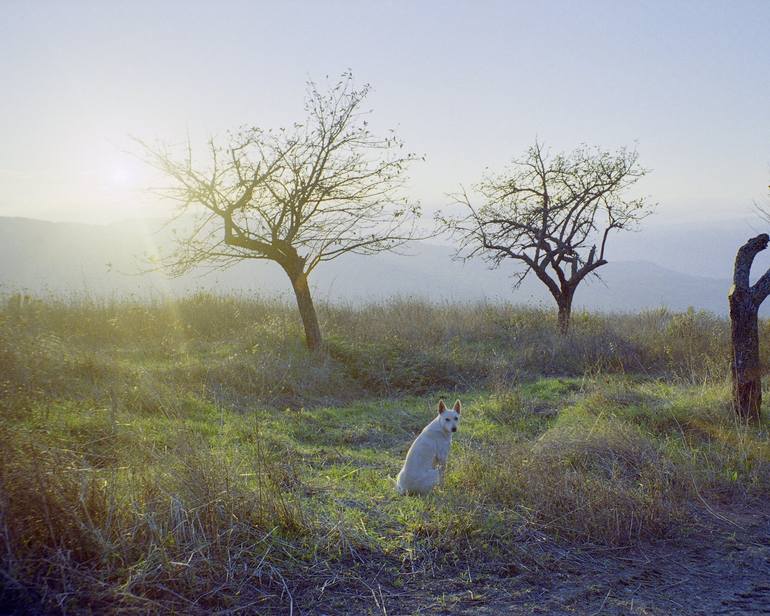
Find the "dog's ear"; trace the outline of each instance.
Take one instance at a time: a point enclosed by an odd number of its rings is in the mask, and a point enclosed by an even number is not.
[[[459,399],[457,399],[454,405],[453,410],[459,414],[461,413],[461,403]]]
[[[439,400],[438,409],[438,413],[440,414],[446,411],[446,406],[443,399],[441,399]]]

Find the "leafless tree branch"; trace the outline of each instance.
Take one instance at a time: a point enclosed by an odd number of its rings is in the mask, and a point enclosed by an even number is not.
[[[521,264],[513,280],[518,286],[531,270],[547,287],[559,305],[561,329],[567,331],[573,295],[579,283],[607,263],[607,242],[611,231],[631,228],[652,211],[646,199],[626,199],[623,194],[649,171],[639,166],[637,152],[623,149],[613,153],[583,146],[570,153],[550,156],[537,141],[522,159],[514,160],[508,169],[499,174],[488,174],[475,188],[480,206],[474,205],[465,188],[453,195],[454,202],[466,212],[458,216],[436,215],[439,227],[453,234],[458,242],[457,256],[463,259],[481,255],[495,268],[508,258]]]
[[[179,203],[179,214],[198,212],[196,223],[160,261],[170,273],[179,275],[207,261],[227,266],[246,257],[273,260],[285,270],[297,292],[307,293],[304,303],[310,302],[306,277],[320,263],[350,253],[371,254],[395,249],[418,236],[416,226],[421,207],[401,195],[408,166],[417,159],[392,132],[383,138],[369,131],[368,112],[361,107],[371,87],[354,87],[352,75],[347,72],[326,91],[321,91],[315,82],[308,82],[304,121],[275,131],[246,126],[230,134],[224,146],[211,139],[202,162],[195,160],[189,139],[181,158],[165,145],[138,141],[148,162],[172,181],[161,193]],[[312,322],[316,318],[311,305],[299,308]]]

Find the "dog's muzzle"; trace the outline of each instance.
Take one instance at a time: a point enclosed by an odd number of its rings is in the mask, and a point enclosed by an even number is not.
[[[456,426],[455,428],[454,426],[451,431],[454,432],[458,431],[457,430]]]

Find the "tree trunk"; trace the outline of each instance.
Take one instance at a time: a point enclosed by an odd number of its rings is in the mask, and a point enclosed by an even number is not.
[[[761,370],[759,356],[758,317],[758,306],[754,306],[750,293],[733,288],[729,296],[731,325],[732,355],[733,402],[736,413],[744,420],[758,421],[760,417],[762,396],[761,387]]]
[[[307,275],[303,272],[290,276],[304,328],[305,332],[306,344],[309,350],[313,351],[317,351],[321,349],[322,343],[320,328],[308,284]]]
[[[558,324],[559,330],[562,336],[566,336],[568,334],[571,320],[571,306],[573,297],[572,293],[563,293],[557,298],[558,312]]]
[[[762,374],[759,353],[758,318],[759,307],[770,291],[770,271],[764,274],[754,286],[750,286],[749,282],[751,266],[756,255],[767,247],[769,238],[766,233],[751,239],[738,250],[735,261],[733,283],[728,295],[730,317],[731,321],[733,405],[735,411],[741,419],[748,421],[759,421],[761,414],[762,393],[761,388],[761,378]]]

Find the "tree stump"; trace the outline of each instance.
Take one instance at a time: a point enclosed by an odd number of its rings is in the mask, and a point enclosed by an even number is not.
[[[758,422],[761,416],[761,404],[762,400],[761,383],[762,372],[759,355],[758,314],[759,307],[770,292],[770,269],[751,287],[750,283],[750,270],[756,255],[767,248],[770,236],[762,234],[748,240],[738,251],[735,260],[733,283],[728,295],[731,324],[733,403],[734,410],[742,420]]]

